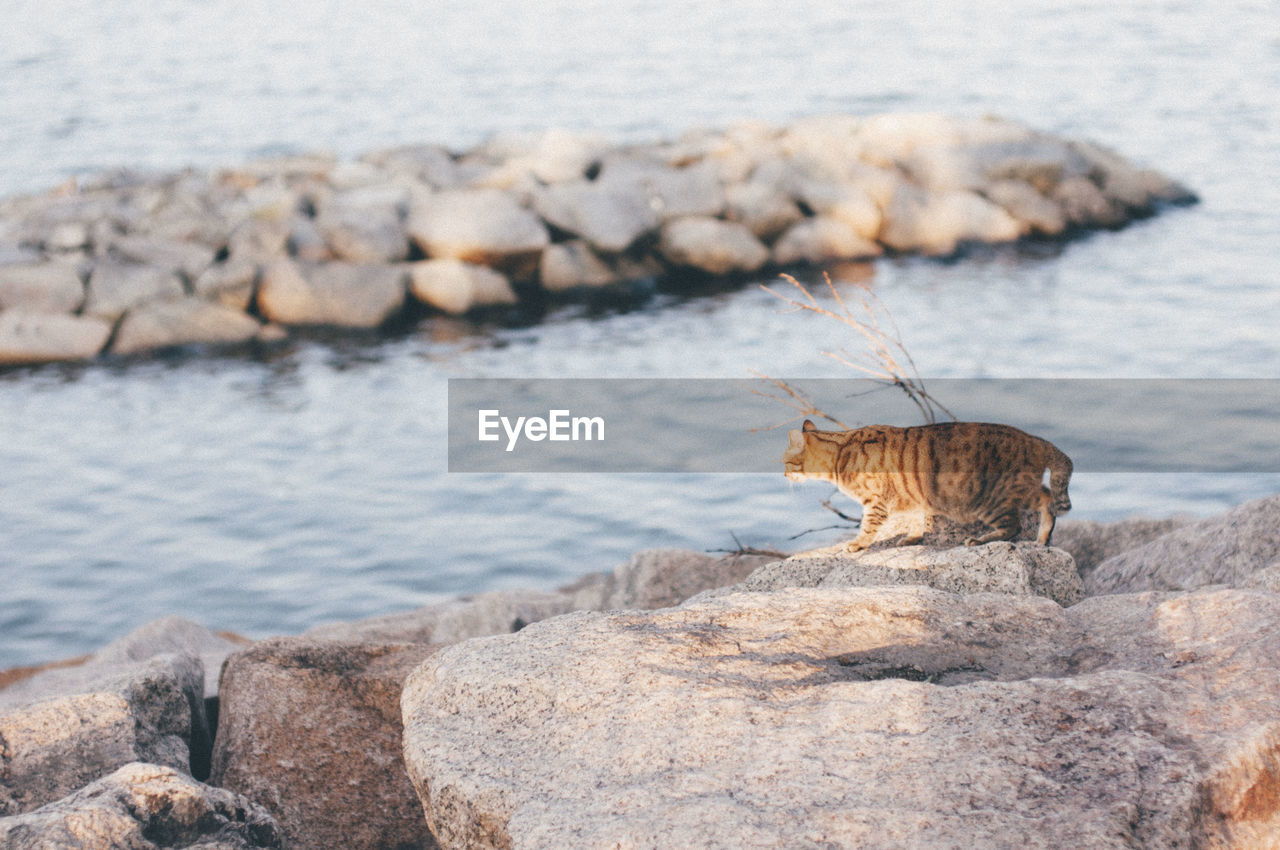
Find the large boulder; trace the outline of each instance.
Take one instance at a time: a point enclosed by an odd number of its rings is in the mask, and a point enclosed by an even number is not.
[[[353,643],[384,643],[447,644],[478,637],[517,631],[530,623],[574,610],[574,601],[568,594],[537,591],[495,591],[471,596],[465,596],[408,611],[378,616],[361,620],[320,625],[303,633],[305,638]]]
[[[0,310],[16,309],[27,312],[52,313],[72,313],[80,307],[85,298],[85,288],[75,264],[60,262],[26,262],[0,265]]]
[[[594,287],[607,285],[619,281],[620,275],[596,254],[587,242],[580,240],[571,240],[550,245],[542,254],[539,269],[539,281],[546,291],[557,292],[582,287]]]
[[[611,572],[588,574],[564,590],[572,596],[574,609],[602,610],[621,609],[653,609],[676,605],[701,592],[734,584],[746,578],[763,565],[777,559],[759,555],[735,553],[717,557],[700,552],[676,549],[651,549],[638,552]]]
[[[132,762],[64,798],[22,815],[0,818],[0,845],[10,850],[51,850],[58,848],[85,850],[172,850],[191,847],[212,850],[280,850],[283,846],[281,832],[265,809],[248,798],[202,784],[169,767]]]
[[[741,590],[770,590],[782,587],[856,587],[896,585],[922,585],[957,593],[996,593],[1044,596],[1066,607],[1080,601],[1085,594],[1073,558],[1063,550],[1032,543],[995,542],[981,546],[938,549],[922,546],[907,546],[848,554],[840,546],[797,554],[759,568],[741,583]]]
[[[110,337],[112,325],[100,318],[44,313],[33,313],[22,310],[11,309],[0,312],[0,365],[40,363],[91,359],[100,353]]]
[[[777,241],[773,247],[773,262],[779,265],[789,265],[797,263],[809,263],[816,264],[839,260],[872,258],[882,253],[881,247],[876,243],[860,235],[845,221],[825,215],[820,215],[800,222],[789,228]]]
[[[518,300],[506,275],[490,268],[453,259],[433,259],[410,264],[409,291],[419,301],[453,315],[461,315],[476,307],[516,304]]]
[[[231,345],[244,343],[256,338],[261,329],[260,323],[242,311],[196,297],[187,297],[179,299],[145,304],[126,312],[111,343],[110,352],[119,355],[128,355],[170,347],[190,345]]]
[[[887,246],[897,251],[922,253],[928,255],[949,255],[963,244],[971,242],[1000,243],[1016,240],[1024,234],[1024,226],[1001,207],[973,192],[964,190],[932,191],[905,183],[894,195],[885,212],[885,219],[879,238]]]
[[[1085,578],[1085,588],[1090,595],[1139,591],[1189,589],[1215,584],[1243,586],[1255,572],[1273,565],[1280,559],[1280,494],[1248,502],[1217,516],[1183,525],[1143,545],[1127,549],[1102,561]]]
[[[227,660],[222,678],[220,719],[211,782],[264,804],[278,822],[290,848],[404,849],[436,847],[402,763],[399,700],[403,679],[433,650],[421,645],[360,643],[348,644],[299,638],[277,638],[260,642]]]
[[[277,260],[264,269],[257,296],[257,304],[263,316],[272,321],[287,325],[329,325],[360,328],[376,328],[402,308],[406,297],[406,273],[403,267],[391,265],[360,265],[344,263],[298,264],[288,260]]]
[[[674,219],[663,226],[660,235],[658,250],[667,261],[676,266],[696,269],[714,275],[756,271],[769,260],[769,251],[744,224],[707,217],[694,216]]]
[[[538,214],[556,228],[579,237],[597,249],[607,253],[620,253],[636,243],[641,237],[657,228],[662,219],[648,200],[630,185],[613,182],[579,180],[552,185],[535,193],[533,203]]]
[[[184,288],[176,273],[168,269],[147,265],[104,260],[95,264],[88,283],[88,293],[83,309],[84,314],[114,322],[124,313],[131,308],[150,301],[178,298],[184,296]]]
[[[511,194],[497,189],[460,189],[441,192],[416,203],[411,211],[406,225],[410,237],[429,258],[454,259],[493,267],[516,278],[531,277],[542,251],[550,242],[548,231],[538,217],[517,202]]]
[[[1143,545],[1190,522],[1187,518],[1151,519],[1137,517],[1108,522],[1061,519],[1056,524],[1052,539],[1053,545],[1069,553],[1075,561],[1077,569],[1083,578],[1093,571],[1098,564],[1117,554]]]
[[[1280,830],[1280,730],[1273,696],[1280,691],[1280,596],[1234,590],[1104,597],[1064,609],[1047,599],[994,594],[956,595],[922,587],[795,589],[733,595],[653,612],[579,613],[544,621],[515,634],[445,647],[414,672],[403,693],[405,762],[440,846],[453,848],[585,846],[807,847],[1265,847]]]
[[[214,262],[215,250],[197,242],[160,239],[146,235],[119,236],[112,240],[111,251],[128,261],[148,266],[169,270],[188,280],[193,280]]]
[[[0,740],[6,742],[0,752],[0,814],[18,814],[47,804],[132,761],[144,761],[188,772],[207,762],[210,737],[204,706],[204,669],[199,657],[191,652],[164,653],[136,659],[112,645],[79,666],[46,670],[0,690]]]
[[[211,266],[194,279],[193,293],[202,298],[245,312],[252,302],[260,272],[260,266],[256,263],[242,259],[229,259]]]

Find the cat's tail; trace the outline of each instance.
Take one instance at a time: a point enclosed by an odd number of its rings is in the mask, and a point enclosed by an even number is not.
[[[1072,462],[1068,456],[1051,444],[1046,443],[1047,448],[1046,465],[1049,469],[1050,477],[1049,487],[1054,515],[1060,515],[1071,510],[1071,503],[1068,493],[1068,486],[1073,468]]]

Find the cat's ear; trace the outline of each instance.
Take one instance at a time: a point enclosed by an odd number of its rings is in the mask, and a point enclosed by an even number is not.
[[[817,431],[816,427],[811,420],[806,419],[803,423],[802,428],[803,431],[808,432]]]

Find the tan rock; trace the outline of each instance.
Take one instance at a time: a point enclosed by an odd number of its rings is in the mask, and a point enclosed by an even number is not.
[[[461,315],[476,307],[515,304],[518,300],[506,276],[488,267],[451,259],[438,259],[418,262],[409,266],[409,292],[420,301],[452,315]]]
[[[261,327],[259,322],[242,311],[196,297],[188,297],[175,300],[145,304],[126,313],[119,326],[111,344],[111,354],[130,355],[153,350],[186,345],[230,345],[244,343],[255,338]]]
[[[882,248],[876,243],[861,236],[845,221],[823,215],[801,221],[789,229],[778,239],[773,248],[773,262],[779,265],[802,263],[818,264],[838,260],[856,259],[874,257],[882,253]]]
[[[430,824],[443,847],[661,846],[740,847],[1266,847],[1280,828],[1280,802],[1273,791],[1280,746],[1274,695],[1280,691],[1280,596],[1239,591],[1101,597],[1064,609],[1046,599],[988,594],[965,596],[915,588],[797,589],[737,594],[660,611],[568,614],[510,635],[445,647],[413,673],[403,691],[405,760]]]
[[[302,636],[309,639],[353,643],[380,643],[449,644],[474,638],[517,631],[531,623],[574,610],[574,600],[568,594],[533,591],[495,591],[488,593],[461,597],[409,611],[379,616],[357,621],[327,624],[309,630]]]
[[[744,224],[706,217],[687,217],[672,220],[662,227],[657,248],[665,260],[677,266],[693,268],[715,275],[756,271],[769,260],[769,251]]]
[[[1070,225],[1083,228],[1117,227],[1124,223],[1127,217],[1121,206],[1107,199],[1097,184],[1087,177],[1078,176],[1065,179],[1054,188],[1051,196],[1061,207]]]
[[[1037,191],[1031,184],[1022,180],[1006,179],[993,182],[987,186],[984,196],[1004,209],[1012,216],[1024,224],[1026,231],[1048,236],[1059,236],[1067,227],[1066,217],[1061,207]]]
[[[726,186],[725,193],[728,219],[741,222],[759,239],[771,241],[792,225],[802,220],[804,216],[788,192],[767,183],[753,181]]]
[[[25,312],[48,313],[72,313],[80,307],[85,298],[85,288],[75,264],[56,262],[30,262],[13,264],[0,264],[0,310],[18,309]]]
[[[83,848],[87,850],[165,850],[181,848],[217,848],[221,850],[282,849],[281,831],[264,808],[247,798],[197,782],[172,768],[133,762],[58,801],[22,815],[0,818],[0,845],[11,850],[51,850],[55,848]]]
[[[733,554],[717,557],[699,552],[674,549],[652,549],[639,552],[609,573],[597,573],[584,577],[565,591],[572,595],[574,610],[649,609],[667,607],[679,604],[701,592],[734,584],[745,579],[760,567],[774,559],[759,555]]]
[[[21,310],[10,309],[0,312],[0,364],[7,365],[86,360],[97,356],[106,344],[111,332],[111,325],[106,321],[96,318],[44,313],[32,313]]]
[[[399,700],[402,681],[432,650],[427,647],[408,645],[344,644],[298,638],[278,638],[262,641],[227,660],[222,680],[220,719],[211,782],[263,804],[277,820],[289,848],[343,848],[347,850],[436,847],[402,763]]]
[[[885,245],[899,251],[916,251],[930,255],[948,255],[965,242],[998,243],[1016,240],[1023,233],[1020,224],[1002,208],[969,191],[928,192],[905,184],[896,192],[886,212],[880,239]]]
[[[596,287],[618,282],[620,276],[595,253],[584,240],[572,240],[567,242],[549,245],[542,255],[539,270],[539,280],[545,290],[555,292],[581,287]]]
[[[406,270],[401,266],[377,265],[357,265],[337,262],[318,265],[301,265],[288,260],[277,260],[264,268],[257,296],[258,307],[265,319],[287,325],[329,325],[375,329],[403,306],[406,295]]]
[[[112,241],[111,249],[121,257],[130,262],[171,271],[192,281],[213,263],[216,254],[212,248],[192,241],[180,241],[159,239],[145,235],[118,236]]]

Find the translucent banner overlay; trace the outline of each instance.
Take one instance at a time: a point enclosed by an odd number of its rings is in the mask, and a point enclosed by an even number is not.
[[[788,429],[801,427],[796,411],[780,400],[788,395],[769,381],[750,379],[450,379],[448,459],[449,472],[566,472],[781,473]],[[1009,424],[1050,441],[1071,457],[1077,471],[1146,472],[1280,472],[1280,380],[1043,379],[995,380],[934,379],[925,381],[926,390],[960,420]],[[920,411],[902,390],[869,380],[798,379],[785,382],[852,428],[875,424],[905,426],[924,424]],[[819,428],[837,429],[813,416]]]

